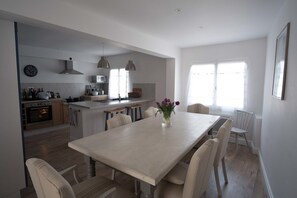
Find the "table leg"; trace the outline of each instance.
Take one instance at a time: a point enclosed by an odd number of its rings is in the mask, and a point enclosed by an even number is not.
[[[89,157],[88,172],[88,178],[90,178],[96,176],[96,175],[95,162],[96,164],[95,160],[94,160],[90,157]]]

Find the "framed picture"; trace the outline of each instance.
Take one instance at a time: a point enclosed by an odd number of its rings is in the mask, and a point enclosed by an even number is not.
[[[278,36],[276,42],[275,58],[274,73],[273,80],[272,95],[277,98],[281,100],[283,100],[284,99],[285,87],[286,76],[287,64],[288,51],[289,39],[290,23],[288,23]]]

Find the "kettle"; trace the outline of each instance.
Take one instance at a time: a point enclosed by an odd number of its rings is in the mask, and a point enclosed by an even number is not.
[[[50,93],[46,92],[39,92],[37,95],[37,97],[38,99],[47,100],[50,98]]]
[[[92,95],[95,96],[99,95],[98,94],[98,91],[92,91]]]

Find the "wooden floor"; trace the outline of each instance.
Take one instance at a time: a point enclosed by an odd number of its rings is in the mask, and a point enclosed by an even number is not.
[[[266,198],[267,195],[263,187],[262,175],[260,171],[258,156],[251,154],[246,146],[239,146],[236,152],[235,148],[235,144],[229,143],[226,159],[226,165],[229,182],[226,186],[224,183],[221,167],[219,167],[222,190],[223,194],[222,197],[227,198]],[[45,160],[57,170],[61,170],[74,164],[78,164],[78,174],[82,179],[86,179],[86,168],[85,159],[83,155],[67,147],[67,143],[70,141],[69,136],[69,129],[66,128],[43,134],[26,137],[24,141],[25,147],[25,155],[26,159],[33,157],[41,158]],[[117,173],[116,181],[129,190],[133,191],[133,178],[123,174]],[[214,174],[212,172],[208,189],[204,197],[207,198],[211,198],[218,197],[217,194],[214,178]],[[22,198],[33,198],[37,197],[31,183],[30,179],[28,179],[29,186],[21,191]],[[110,177],[111,173],[111,169],[103,165],[96,163],[96,171],[98,175]],[[70,174],[65,176],[68,181],[72,184],[74,183],[73,179]]]

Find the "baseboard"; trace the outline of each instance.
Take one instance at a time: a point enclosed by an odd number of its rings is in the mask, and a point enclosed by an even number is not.
[[[62,124],[60,125],[53,126],[51,127],[43,128],[32,130],[27,130],[23,131],[24,133],[24,137],[29,137],[31,136],[38,135],[51,132],[58,130],[63,129],[69,128],[69,124]]]
[[[266,192],[268,192],[268,194],[269,198],[274,198],[270,185],[267,175],[266,171],[262,157],[261,152],[258,152],[258,154],[260,162],[261,169],[264,180],[264,181],[266,188]]]
[[[259,153],[259,149],[256,147],[255,146],[253,142],[251,140],[250,145],[251,145],[252,153],[258,155]]]

